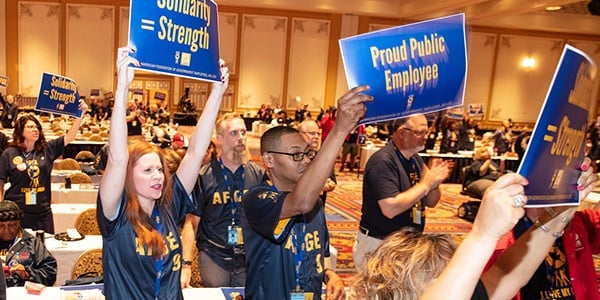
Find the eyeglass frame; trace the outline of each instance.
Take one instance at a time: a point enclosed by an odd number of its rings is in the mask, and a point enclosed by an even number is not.
[[[306,134],[312,137],[316,137],[321,136],[322,133],[317,131],[298,131],[301,133]]]
[[[232,130],[228,132],[229,135],[233,137],[237,137],[241,135],[243,137],[245,137],[247,133],[247,130],[245,129],[241,129],[237,130]]]
[[[291,153],[275,151],[268,151],[265,153],[269,153],[280,154],[290,156],[292,157],[293,161],[299,162],[303,160],[305,156],[312,160],[315,158],[318,153],[318,151],[311,149],[304,152],[299,152]],[[297,156],[299,155],[301,156],[298,160]],[[310,154],[310,153],[314,153],[315,154]]]
[[[420,137],[424,137],[428,135],[430,131],[428,130],[421,131],[417,131],[413,129],[406,127],[400,127],[400,128],[408,131],[412,133],[416,136]]]

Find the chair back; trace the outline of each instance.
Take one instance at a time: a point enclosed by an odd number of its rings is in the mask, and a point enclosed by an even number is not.
[[[93,134],[89,137],[89,141],[102,141],[102,137],[98,134]]]
[[[86,251],[80,255],[74,263],[71,275],[71,279],[78,279],[83,276],[88,277],[94,277],[103,275],[102,262],[102,249],[92,249]]]
[[[95,158],[95,156],[91,151],[85,150],[81,150],[83,151],[78,152],[75,157],[75,160],[79,162],[93,162]]]
[[[194,244],[193,251],[193,257],[192,261],[191,272],[190,285],[197,288],[199,287],[203,287],[199,264],[199,260],[198,257],[199,253],[197,248]]]
[[[99,235],[101,234],[96,216],[96,208],[89,208],[81,213],[77,218],[75,222],[75,228],[80,234],[85,235]]]
[[[79,163],[74,159],[70,158],[66,158],[62,160],[56,165],[56,169],[59,170],[81,170],[81,167]]]
[[[87,174],[80,172],[79,173],[75,173],[70,175],[71,183],[75,184],[79,184],[92,183],[92,179]]]

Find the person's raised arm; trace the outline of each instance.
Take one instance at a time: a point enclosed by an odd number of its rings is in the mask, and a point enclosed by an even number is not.
[[[82,120],[85,114],[88,110],[88,106],[85,102],[84,100],[80,100],[79,107],[82,111],[82,112],[81,116],[77,118],[73,121],[72,125],[65,136],[64,141],[64,146],[66,146],[75,139],[77,132],[78,132],[82,122]]]
[[[556,238],[562,235],[563,231],[575,213],[577,207],[562,207],[528,210],[528,216],[537,224],[516,240],[514,244],[508,248],[482,277],[483,282],[488,293],[489,299],[508,299],[516,295],[520,288],[526,284],[547,255]],[[587,157],[581,167],[583,171],[577,181],[580,199],[585,199],[592,189],[597,178],[590,167],[591,160]]]
[[[515,205],[514,197],[517,195],[526,201],[523,192],[523,185],[527,185],[527,180],[515,172],[501,177],[486,191],[472,229],[460,245],[444,270],[440,275],[424,292],[419,299],[470,299],[485,266],[495,248],[497,242],[506,232],[512,228],[524,214],[523,205]]]
[[[114,218],[118,203],[124,188],[127,170],[128,158],[129,160],[127,141],[126,109],[128,88],[134,77],[134,70],[128,67],[130,64],[139,65],[137,60],[128,55],[134,51],[130,48],[125,47],[118,50],[117,67],[117,75],[118,79],[111,122],[109,140],[109,153],[105,170],[99,190],[104,216],[110,219]]]
[[[196,182],[203,158],[208,148],[222,98],[227,88],[229,80],[228,68],[224,65],[224,61],[220,59],[221,73],[221,82],[212,84],[212,89],[201,116],[190,139],[189,145],[185,155],[176,173],[182,183],[188,194],[191,193]]]
[[[285,218],[310,212],[314,207],[326,180],[330,175],[330,171],[333,167],[339,151],[348,133],[355,128],[358,122],[366,114],[366,109],[365,102],[372,101],[373,97],[362,93],[370,89],[367,85],[353,88],[341,97],[338,102],[337,118],[332,129],[323,144],[318,154],[310,164],[299,180],[294,189],[286,198],[281,211],[280,218]]]

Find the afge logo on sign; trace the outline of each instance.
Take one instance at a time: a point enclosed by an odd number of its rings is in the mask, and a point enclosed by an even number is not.
[[[8,77],[0,75],[0,87],[7,87],[8,83]]]

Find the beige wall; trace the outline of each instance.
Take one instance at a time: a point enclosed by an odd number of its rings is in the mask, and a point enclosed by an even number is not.
[[[6,67],[7,66],[6,53],[7,44],[6,37],[6,13],[5,15],[6,0],[0,0],[0,8],[4,9],[0,9],[0,74],[4,76],[7,72]],[[0,86],[0,93],[4,94],[6,93],[6,89]]]
[[[346,91],[347,87],[337,41],[339,38],[401,24],[400,20],[394,20],[360,16],[221,6],[219,19],[221,55],[227,62],[231,71],[231,85],[221,109],[225,111],[234,110],[250,115],[263,103],[270,103],[292,111],[299,104],[308,104],[313,111],[335,104],[335,100]],[[25,96],[37,96],[41,72],[56,72],[76,79],[84,96],[92,89],[112,90],[114,83],[114,56],[118,47],[127,43],[129,9],[128,1],[114,0],[18,1],[0,0],[0,27],[0,58],[0,73],[10,76],[9,93],[21,93]],[[511,117],[515,122],[531,123],[535,122],[563,45],[568,42],[576,45],[600,62],[600,36],[580,36],[474,27],[470,29],[468,40],[469,64],[465,98],[465,104],[485,104],[485,121],[493,123]],[[199,107],[203,106],[210,84],[145,73],[140,85],[150,89],[157,82],[169,82],[169,98],[174,106],[185,88],[190,86]],[[520,62],[526,56],[533,57],[537,63],[536,67],[529,69],[520,68]],[[590,119],[595,119],[599,92],[596,90]]]

